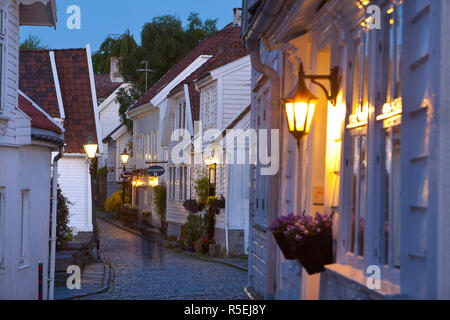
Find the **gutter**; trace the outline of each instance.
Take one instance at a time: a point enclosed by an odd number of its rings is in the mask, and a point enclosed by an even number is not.
[[[263,0],[264,2],[260,5],[258,11],[253,15],[257,18],[248,26],[248,29],[244,37],[245,40],[254,40],[263,38],[267,30],[272,24],[273,18],[278,16],[285,4],[285,0],[281,1]]]
[[[250,26],[245,38],[250,52],[250,56],[253,69],[265,76],[270,80],[270,92],[269,107],[271,111],[270,120],[270,129],[281,129],[281,83],[279,73],[271,67],[262,63],[260,54],[261,40],[264,39],[265,34],[271,25],[274,15],[278,14],[282,9],[285,3],[284,1],[274,1],[266,0],[256,14],[257,18]],[[268,235],[267,240],[267,262],[266,290],[264,298],[271,299],[275,298],[276,286],[276,245],[272,236]],[[277,218],[279,209],[279,192],[268,192],[267,199],[268,222],[272,222]],[[280,180],[281,164],[277,174],[267,178],[272,190],[279,190],[280,184]],[[280,142],[277,148],[282,148]],[[272,148],[277,146],[271,146]]]
[[[50,242],[51,240],[50,263],[49,283],[48,294],[48,300],[54,300],[55,271],[56,245],[56,239],[57,217],[57,206],[58,198],[57,200],[58,180],[58,162],[62,157],[64,153],[64,147],[60,146],[59,152],[57,156],[53,160],[53,166],[52,189],[52,193],[51,197],[52,205],[51,231]]]

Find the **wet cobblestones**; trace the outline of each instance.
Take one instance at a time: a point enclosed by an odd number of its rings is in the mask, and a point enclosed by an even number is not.
[[[189,256],[183,255],[159,245],[151,239],[151,235],[146,235],[141,238],[137,236],[103,221],[98,220],[101,238],[101,252],[106,261],[113,266],[113,278],[110,289],[106,293],[90,297],[88,299],[127,300],[200,300],[211,299],[224,300],[247,299],[247,296],[243,290],[247,283],[247,272],[220,264],[199,260]]]

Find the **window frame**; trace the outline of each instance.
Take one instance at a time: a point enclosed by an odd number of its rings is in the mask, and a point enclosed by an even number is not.
[[[216,128],[218,119],[217,115],[218,109],[217,111],[218,101],[218,86],[215,82],[201,88],[200,101],[200,113],[201,117],[202,125],[204,129],[212,128]],[[208,99],[205,99],[207,95]],[[205,107],[208,106],[208,108]]]
[[[30,228],[31,208],[31,194],[29,189],[25,189],[20,192],[21,197],[20,214],[20,237],[19,242],[20,244],[19,263],[21,266],[27,262],[29,246],[29,232]]]
[[[384,164],[378,161],[382,146],[380,130],[382,122],[377,119],[378,112],[383,108],[383,102],[377,92],[384,93],[387,89],[384,83],[389,74],[386,68],[386,55],[384,49],[382,54],[378,53],[379,45],[389,43],[390,34],[386,42],[386,33],[381,30],[363,30],[358,26],[352,31],[353,40],[366,33],[368,48],[368,69],[368,83],[366,87],[368,107],[373,106],[373,111],[370,115],[368,110],[354,108],[355,94],[361,96],[361,86],[356,94],[354,86],[354,73],[352,68],[347,79],[347,103],[352,104],[348,109],[344,139],[342,168],[343,176],[341,187],[341,216],[339,224],[337,263],[348,265],[365,273],[368,266],[375,265],[380,266],[382,279],[398,286],[400,285],[400,269],[393,269],[380,262],[380,236],[381,218],[384,213],[375,200],[382,196],[380,186],[383,181],[380,177],[380,170]],[[359,135],[366,135],[367,160],[366,169],[367,182],[366,191],[366,220],[364,240],[364,258],[350,252],[351,240],[351,192],[347,190],[351,179],[351,167],[348,163],[352,149],[351,145],[353,137]],[[355,61],[354,49],[356,43],[352,43],[348,49],[348,62]],[[382,7],[382,12],[386,12],[390,6],[394,6],[394,2],[386,2]],[[400,252],[405,248],[400,239]],[[358,106],[365,105],[358,98]],[[360,78],[360,82],[364,82],[364,74]],[[382,68],[376,68],[375,65],[382,65]],[[402,32],[403,26],[396,30]],[[401,60],[401,54],[396,56]],[[361,67],[364,64],[361,57]],[[402,229],[404,224],[400,222]]]

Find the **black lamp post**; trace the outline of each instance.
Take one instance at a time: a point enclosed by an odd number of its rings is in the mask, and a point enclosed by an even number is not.
[[[99,243],[97,228],[96,218],[95,211],[95,205],[94,194],[95,196],[94,187],[94,179],[95,175],[94,174],[96,169],[95,166],[95,162],[97,154],[98,149],[98,145],[93,139],[92,135],[89,133],[88,142],[83,146],[87,157],[89,162],[89,167],[91,182],[91,201],[92,211],[93,233],[94,250],[93,254],[96,261],[98,259]]]
[[[125,187],[126,179],[125,177],[126,165],[130,157],[130,156],[127,152],[126,147],[121,155],[121,161],[123,165],[123,172],[122,177],[123,181],[122,182],[123,188],[122,201],[122,205],[126,204],[125,203]]]

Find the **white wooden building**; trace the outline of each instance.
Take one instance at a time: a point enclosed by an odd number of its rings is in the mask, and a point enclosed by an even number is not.
[[[89,232],[93,230],[92,219],[92,205],[89,166],[83,147],[90,137],[95,141],[102,141],[101,135],[94,76],[91,57],[90,46],[82,49],[50,50],[20,51],[20,89],[38,104],[59,123],[65,128],[65,144],[64,157],[59,161],[60,185],[62,191],[71,203],[70,210],[70,225],[75,235],[79,232]],[[99,144],[99,154],[103,154],[103,143]]]
[[[251,51],[253,70],[252,127],[280,129],[280,169],[275,176],[261,176],[258,172],[261,165],[255,167],[250,204],[251,234],[249,290],[263,298],[293,299],[450,299],[450,280],[448,273],[450,266],[450,225],[447,189],[448,183],[449,114],[448,101],[449,28],[450,6],[446,0],[426,1],[419,0],[397,1],[261,1],[243,0],[243,35]],[[266,227],[280,215],[303,213],[335,213],[334,228],[335,261],[320,275],[308,276],[297,262],[285,260]],[[329,74],[332,67],[339,66],[342,78],[337,107],[328,104],[321,88],[312,84],[309,88],[319,99],[310,134],[301,141],[300,149],[288,130],[282,100],[295,88],[300,61],[308,74]],[[374,11],[368,5],[378,5],[380,29],[369,29]],[[367,284],[373,275],[373,268],[379,272],[380,288],[370,289]],[[266,202],[265,210],[256,203]],[[267,121],[259,121],[265,112]]]
[[[121,124],[116,128],[107,136],[103,140],[103,144],[107,146],[106,150],[107,150],[106,164],[108,169],[107,178],[107,197],[109,197],[116,192],[122,190],[121,184],[123,181],[122,175],[123,171],[123,164],[121,161],[121,154],[126,150],[131,156],[130,144],[133,140],[133,136],[129,132],[126,126]],[[130,157],[126,165],[126,171],[129,172],[135,169],[135,162],[133,157]]]
[[[34,5],[35,1],[27,0],[1,0],[0,5],[2,16],[2,28],[0,36],[1,63],[0,110],[0,299],[38,300],[39,296],[38,267],[41,262],[43,266],[43,284],[42,299],[47,296],[49,244],[50,188],[52,151],[57,151],[63,142],[63,129],[39,106],[28,97],[19,91],[18,84],[19,36],[19,25],[56,26],[56,12],[55,1],[44,1],[38,6]]]

